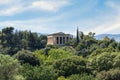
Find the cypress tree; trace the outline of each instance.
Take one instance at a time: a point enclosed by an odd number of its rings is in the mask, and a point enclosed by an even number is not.
[[[77,32],[76,43],[78,44],[80,40],[79,37],[79,30],[77,26]]]

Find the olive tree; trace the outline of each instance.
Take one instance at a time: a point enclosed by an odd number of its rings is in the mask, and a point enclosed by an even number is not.
[[[13,80],[14,76],[16,76],[20,68],[20,64],[19,64],[18,60],[17,60],[13,58],[8,55],[6,55],[0,54],[0,79],[7,80]]]

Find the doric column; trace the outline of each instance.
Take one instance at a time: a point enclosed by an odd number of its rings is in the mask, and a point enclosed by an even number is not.
[[[55,44],[57,44],[57,37],[55,37]]]
[[[63,45],[65,43],[64,36],[63,38]]]
[[[63,43],[63,36],[62,38],[62,45]]]
[[[60,37],[58,37],[58,44],[60,44]]]
[[[67,37],[65,37],[65,44],[67,41]]]

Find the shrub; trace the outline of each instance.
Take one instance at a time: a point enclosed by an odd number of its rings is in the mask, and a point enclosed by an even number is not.
[[[120,69],[112,69],[108,71],[102,71],[99,73],[98,73],[96,77],[101,80],[120,80]]]
[[[14,76],[18,73],[19,73],[19,68],[20,70],[21,66],[18,61],[19,60],[14,59],[11,57],[7,55],[4,55],[0,54],[0,79],[3,80],[1,79],[6,80],[13,80]]]
[[[39,65],[40,65],[40,62],[39,61],[35,56],[33,52],[26,50],[22,50],[18,52],[13,56],[13,57],[19,60],[22,64],[26,63],[30,63],[29,64],[34,66]]]
[[[24,64],[26,65],[23,65],[23,68],[21,74],[24,75],[22,76],[26,78],[26,80],[56,80],[57,79],[57,75],[54,71],[52,67],[48,66],[32,66],[28,64]]]
[[[80,76],[80,74],[76,74],[72,75],[67,79],[71,80],[98,80],[96,78],[91,75],[89,75],[85,73],[81,74]]]
[[[112,68],[113,68],[113,63],[114,63],[113,59],[116,57],[117,53],[109,53],[105,52],[100,54],[99,55],[93,56],[89,58],[91,68],[99,72],[100,71],[104,70],[108,70]]]
[[[65,76],[66,77],[71,75],[72,74],[76,74],[86,72],[88,72],[88,69],[86,67],[86,60],[81,57],[82,58],[78,57],[70,57],[72,58],[60,59],[62,60],[57,60],[53,66],[54,66],[54,68],[57,72],[59,76]]]

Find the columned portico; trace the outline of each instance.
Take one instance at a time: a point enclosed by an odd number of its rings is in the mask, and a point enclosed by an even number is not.
[[[70,34],[65,34],[61,32],[60,33],[56,33],[48,35],[48,38],[47,45],[63,45],[68,42],[69,42],[71,38],[72,38]],[[52,40],[53,39],[55,40]]]
[[[70,41],[69,38],[70,37],[56,37],[56,44],[60,45],[64,45],[66,43]]]

